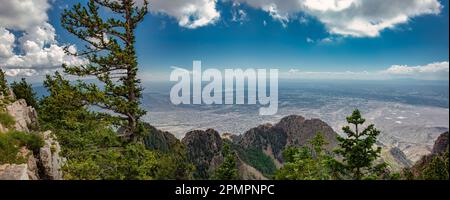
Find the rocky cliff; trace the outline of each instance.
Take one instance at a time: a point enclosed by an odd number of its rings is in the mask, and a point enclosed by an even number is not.
[[[243,149],[256,148],[261,149],[266,154],[271,157],[276,159],[275,162],[283,163],[282,152],[288,146],[300,147],[308,144],[308,143],[317,133],[321,133],[329,144],[325,147],[330,150],[337,146],[337,142],[336,137],[338,136],[328,124],[318,119],[306,119],[301,116],[292,115],[281,119],[280,122],[273,126],[269,124],[259,126],[248,131],[243,135],[238,143]]]
[[[20,99],[8,105],[6,105],[6,113],[7,113],[12,116],[15,120],[15,124],[13,128],[18,131],[28,132],[35,127],[38,127],[37,113],[35,109],[33,107],[27,106],[27,104],[25,100],[24,99]]]
[[[9,131],[18,131],[30,134],[37,134],[43,139],[43,145],[37,152],[33,152],[22,146],[19,153],[17,156],[23,157],[24,163],[4,163],[0,165],[0,180],[34,180],[43,179],[58,180],[62,179],[61,167],[65,161],[59,155],[61,148],[55,136],[50,131],[42,132],[37,131],[38,129],[38,120],[36,111],[33,107],[27,106],[26,100],[20,99],[17,100],[12,92],[10,92],[11,96],[0,96],[0,100],[2,104],[1,112],[5,113],[14,119],[14,124],[11,126],[6,126],[0,122],[0,134],[4,134]]]
[[[439,136],[435,142],[434,147],[433,145],[432,153],[433,155],[442,154],[449,150],[449,132],[445,132]]]
[[[438,137],[433,147],[432,153],[429,154],[424,156],[412,166],[411,171],[415,177],[422,179],[422,174],[425,170],[430,164],[435,157],[439,158],[443,160],[447,159],[447,168],[448,166],[448,162],[449,140],[449,132],[445,132]],[[447,179],[448,181],[448,176]]]
[[[207,131],[198,130],[192,131],[187,133],[185,137],[182,139],[182,143],[186,146],[188,156],[188,160],[194,164],[197,170],[194,173],[194,177],[200,179],[209,179],[211,174],[223,161],[222,148],[223,142],[218,132],[212,129],[205,130]]]

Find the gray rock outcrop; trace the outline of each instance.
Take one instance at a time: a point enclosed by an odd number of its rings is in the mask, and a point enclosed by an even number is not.
[[[38,151],[33,153],[24,147],[21,148],[17,156],[22,156],[26,162],[18,164],[8,163],[0,165],[0,180],[37,180],[42,179],[57,180],[61,180],[63,176],[62,173],[61,168],[64,162],[63,158],[59,156],[61,148],[55,136],[49,131],[41,133],[37,132],[32,132],[32,129],[39,127],[37,112],[33,107],[27,105],[26,101],[22,99],[16,100],[14,95],[11,90],[11,95],[6,97],[0,95],[0,99],[4,105],[1,112],[5,112],[11,116],[15,121],[14,126],[7,127],[0,123],[0,134],[13,130],[24,132],[30,134],[40,134],[45,143]]]
[[[14,118],[16,122],[14,128],[15,130],[19,131],[28,132],[30,131],[30,127],[37,126],[38,126],[37,114],[36,110],[32,107],[27,105],[26,101],[24,99],[20,99],[6,106],[6,112],[10,114]]]
[[[58,155],[61,153],[61,148],[59,144],[56,140],[56,136],[53,135],[51,131],[47,131],[43,133],[44,145],[44,146],[40,148],[39,155],[40,165],[42,166],[44,177],[43,176],[44,179],[55,180],[62,180],[62,175],[61,166],[63,165],[64,159]]]

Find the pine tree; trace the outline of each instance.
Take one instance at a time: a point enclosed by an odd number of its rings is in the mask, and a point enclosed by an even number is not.
[[[7,81],[6,80],[4,71],[1,68],[0,70],[0,94],[4,96],[9,96],[9,89],[7,85]]]
[[[22,78],[20,82],[18,82],[14,81],[11,85],[11,87],[17,99],[24,99],[29,107],[30,106],[31,106],[37,109],[38,103],[37,105],[36,93],[33,91],[32,86],[32,85],[27,83],[25,78]]]
[[[374,162],[380,155],[381,151],[381,147],[374,148],[374,146],[377,140],[377,136],[381,133],[371,124],[362,131],[360,131],[361,126],[365,123],[365,119],[363,119],[359,110],[354,110],[351,116],[347,117],[347,122],[355,127],[353,131],[349,126],[343,127],[343,132],[347,134],[346,138],[338,136],[337,140],[338,140],[340,147],[334,152],[343,157],[343,162],[337,160],[334,162],[342,167],[338,167],[347,171],[353,179],[360,180],[366,177],[376,175],[384,171],[385,164],[383,163],[374,166]]]
[[[237,169],[236,154],[230,149],[230,145],[226,142],[223,147],[222,152],[224,159],[223,163],[217,168],[212,177],[213,179],[218,180],[235,180],[239,179],[238,171]]]
[[[86,7],[78,3],[70,10],[65,9],[61,18],[62,26],[69,32],[76,36],[87,44],[84,49],[78,53],[73,52],[70,47],[66,47],[66,53],[86,58],[90,63],[76,66],[70,66],[64,65],[65,72],[71,75],[83,77],[94,77],[102,83],[100,87],[95,84],[89,84],[83,83],[79,86],[86,92],[86,101],[108,112],[112,112],[115,114],[108,116],[113,120],[115,124],[121,127],[123,136],[133,141],[142,140],[141,135],[143,131],[142,125],[139,122],[140,117],[144,115],[145,111],[140,108],[140,99],[142,95],[142,89],[140,85],[140,81],[137,77],[138,65],[135,47],[135,30],[148,11],[148,1],[144,0],[143,6],[137,6],[133,0],[120,0],[116,1],[108,0],[89,0]],[[108,10],[108,17],[103,18],[99,15],[103,8]]]
[[[42,126],[48,126],[43,128],[73,130],[85,123],[87,119],[92,118],[85,106],[83,95],[78,87],[70,84],[69,80],[67,80],[57,71],[54,76],[47,75],[43,85],[45,86],[49,93],[49,95],[43,97],[39,103],[39,117]]]

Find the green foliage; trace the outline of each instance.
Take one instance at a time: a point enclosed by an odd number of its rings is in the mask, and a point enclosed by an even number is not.
[[[142,144],[128,143],[124,143],[116,134],[113,129],[109,128],[107,122],[92,120],[92,116],[81,122],[78,120],[76,128],[66,129],[53,129],[62,147],[62,156],[66,158],[67,162],[63,169],[65,179],[82,180],[141,180],[154,179],[157,172],[157,154],[147,149]]]
[[[4,71],[1,68],[0,70],[0,94],[6,97],[7,96],[9,96],[10,92],[8,86],[7,87],[7,82],[6,80]]]
[[[154,175],[157,168],[156,156],[154,152],[148,150],[141,144],[129,144],[121,148],[112,148],[98,149],[90,151],[81,151],[79,155],[68,160],[67,165],[63,168],[65,173],[63,178],[71,180],[150,180],[154,178]]]
[[[193,179],[193,174],[195,170],[195,166],[188,162],[186,151],[184,148],[178,150],[174,150],[170,153],[165,153],[159,152],[157,155],[158,164],[158,169],[155,173],[155,179],[160,180],[186,180]]]
[[[449,152],[447,146],[447,152],[443,153],[425,156],[420,160],[411,168],[404,168],[401,174],[401,179],[406,180],[449,180]]]
[[[447,150],[446,154],[440,155],[434,155],[430,163],[424,167],[423,172],[421,179],[428,180],[449,180],[449,151]]]
[[[0,164],[6,164],[4,163],[14,164],[18,164],[26,162],[25,158],[18,156],[19,151],[21,147],[25,147],[35,153],[37,153],[44,144],[44,142],[41,136],[37,134],[31,133],[27,133],[15,131],[11,131],[6,133],[0,133]]]
[[[114,1],[106,0],[89,0],[86,6],[83,6],[79,3],[75,5],[69,10],[65,9],[62,15],[61,20],[62,26],[69,32],[76,36],[87,44],[85,49],[76,54],[67,50],[66,53],[73,55],[85,57],[89,62],[88,64],[73,66],[63,66],[66,73],[77,76],[83,77],[92,76],[102,83],[103,87],[99,88],[96,84],[88,84],[80,82],[78,86],[85,92],[85,100],[91,105],[101,108],[109,113],[113,112],[115,114],[108,117],[113,120],[114,124],[120,127],[124,130],[122,134],[132,141],[140,141],[143,139],[142,135],[143,130],[139,121],[140,117],[146,113],[139,107],[142,90],[140,81],[137,77],[138,65],[135,47],[135,35],[134,31],[139,23],[143,20],[148,10],[148,1],[144,0],[144,6],[136,6],[133,0]],[[100,17],[100,10],[104,9],[111,13],[105,18]]]
[[[237,148],[240,158],[246,163],[250,165],[262,173],[263,173],[264,176],[269,177],[273,176],[277,169],[275,164],[273,160],[268,156],[260,149],[254,148],[243,149]]]
[[[12,117],[9,113],[3,112],[0,111],[0,124],[6,127],[6,128],[10,128],[14,126],[15,125],[15,121],[14,117]]]
[[[238,180],[239,178],[238,170],[237,168],[236,153],[230,149],[230,144],[226,143],[225,143],[222,148],[222,152],[224,159],[223,163],[216,169],[212,176],[212,179],[217,180]]]
[[[337,137],[340,147],[334,151],[335,153],[343,157],[343,161],[334,160],[334,168],[337,172],[345,177],[348,176],[353,179],[359,180],[364,179],[372,179],[375,177],[381,176],[386,166],[385,163],[374,165],[374,161],[380,156],[381,151],[380,147],[375,148],[375,144],[377,140],[377,136],[381,133],[374,127],[373,123],[362,131],[359,130],[366,120],[361,115],[360,110],[354,110],[351,116],[347,117],[347,122],[355,127],[353,131],[349,126],[343,127],[343,132],[347,134],[347,138],[341,137]]]
[[[41,126],[46,129],[50,129],[55,133],[62,148],[61,156],[65,157],[67,161],[63,169],[65,179],[82,180],[106,180],[117,179],[121,180],[152,179],[188,179],[192,171],[192,166],[185,162],[186,157],[185,150],[181,147],[175,147],[170,153],[163,153],[147,149],[143,144],[125,142],[117,136],[117,131],[111,126],[111,122],[98,113],[88,111],[84,99],[84,94],[80,87],[71,84],[58,73],[53,76],[47,76],[44,85],[49,90],[49,95],[43,98],[40,104],[39,114]]]
[[[324,147],[327,143],[321,133],[317,133],[316,136],[309,141],[309,146],[301,147],[302,148],[290,147],[286,148],[283,152],[283,156],[285,163],[283,167],[277,170],[276,174],[274,178],[278,180],[327,180],[332,179],[332,177],[330,165],[330,161],[334,158],[325,151]]]
[[[69,81],[64,79],[62,75],[57,71],[54,76],[47,75],[44,81],[44,85],[50,94],[42,99],[39,106],[39,119],[44,129],[50,129],[75,130],[81,127],[85,121],[94,120],[95,115],[89,113],[85,107],[85,103],[83,99],[84,94],[81,91],[79,87],[71,85]]]
[[[11,87],[17,99],[24,99],[29,107],[30,106],[31,106],[37,109],[38,107],[36,95],[32,88],[32,85],[27,83],[25,79],[26,78],[22,78],[20,82],[18,82],[14,81],[11,85]]]

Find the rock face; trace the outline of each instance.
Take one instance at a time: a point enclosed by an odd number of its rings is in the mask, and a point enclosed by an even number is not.
[[[37,126],[38,126],[37,116],[37,112],[36,111],[33,107],[27,106],[26,101],[22,99],[20,99],[6,106],[6,112],[10,114],[11,116],[15,118],[16,123],[14,127],[15,130],[19,131],[28,132],[30,131],[30,127]]]
[[[43,179],[58,180],[62,179],[62,174],[61,167],[63,164],[64,159],[59,156],[61,148],[55,136],[49,131],[42,133],[32,133],[31,129],[39,126],[37,114],[36,110],[32,107],[28,106],[25,100],[21,99],[14,101],[15,97],[11,90],[10,96],[6,97],[0,96],[0,100],[3,102],[9,102],[4,106],[4,111],[14,118],[15,123],[12,129],[30,134],[41,134],[44,141],[44,146],[40,148],[40,150],[34,154],[25,148],[21,148],[18,156],[23,156],[27,162],[23,164],[8,164],[0,165],[0,180],[34,180]],[[0,134],[9,130],[7,128],[0,124]]]
[[[31,180],[28,174],[29,171],[28,166],[27,164],[22,164],[16,165],[18,164],[3,164],[5,165],[0,165],[0,180]]]
[[[217,131],[210,129],[203,131],[200,130],[188,132],[182,142],[186,147],[189,159],[196,167],[195,178],[208,179],[210,174],[222,163],[223,159],[221,148],[224,142],[230,142],[234,150],[238,153],[237,162],[240,177],[244,179],[267,179],[255,166],[253,166],[241,158],[252,159],[259,159],[253,157],[264,155],[268,157],[270,163],[271,159],[276,167],[281,167],[283,162],[282,155],[282,151],[288,146],[303,146],[319,132],[322,133],[329,144],[326,148],[330,149],[335,147],[337,143],[336,139],[337,135],[326,123],[320,120],[316,119],[307,120],[300,116],[288,116],[274,126],[270,124],[261,125],[249,130],[241,136],[237,136],[227,133],[220,136]],[[246,152],[251,152],[251,155],[246,155]]]
[[[286,145],[291,146],[303,146],[307,144],[317,133],[321,133],[325,138],[325,140],[329,143],[326,147],[330,150],[337,146],[337,142],[336,137],[338,136],[330,126],[326,123],[319,119],[306,119],[301,116],[292,115],[282,119],[274,128],[279,129],[286,133],[287,137]]]
[[[149,124],[145,123],[144,124],[144,125],[147,131],[147,135],[144,142],[147,147],[153,150],[157,150],[165,153],[170,152],[178,145],[181,145],[181,143],[173,134],[159,130]]]
[[[61,167],[64,162],[63,158],[59,156],[60,152],[61,152],[61,148],[59,144],[56,140],[56,136],[53,135],[50,130],[43,133],[44,142],[44,146],[40,148],[39,155],[40,164],[42,173],[43,179],[56,180],[62,180],[62,174]]]
[[[37,161],[29,150],[24,147],[20,149],[18,157],[19,156],[20,156],[26,159],[26,163],[22,164],[8,164],[0,165],[0,180],[38,180],[39,178],[38,170],[37,165]]]
[[[281,119],[280,122],[273,126],[269,124],[259,126],[248,131],[243,135],[238,143],[245,149],[252,148],[258,148],[262,150],[267,154],[270,154],[280,162],[282,162],[282,152],[286,147],[291,146],[300,147],[308,144],[308,141],[312,139],[317,133],[321,133],[329,144],[325,147],[329,150],[337,146],[337,142],[336,137],[338,136],[328,124],[318,119],[312,119],[308,120],[301,116],[292,115]]]
[[[421,175],[425,167],[430,164],[435,156],[439,157],[443,157],[448,150],[449,152],[449,133],[445,132],[438,137],[433,147],[432,153],[428,155],[423,156],[419,161],[417,161],[411,169],[412,172],[415,177],[421,177]]]
[[[432,154],[437,155],[435,154],[440,154],[444,153],[448,150],[449,146],[449,132],[445,132],[439,136],[435,142],[435,143],[432,150]]]
[[[223,162],[222,148],[223,142],[218,132],[212,129],[207,129],[209,130],[203,131],[199,130],[188,132],[184,138],[183,138],[182,142],[186,147],[188,158],[196,167],[196,172],[194,172],[194,177],[200,179],[209,179],[209,175]]]

